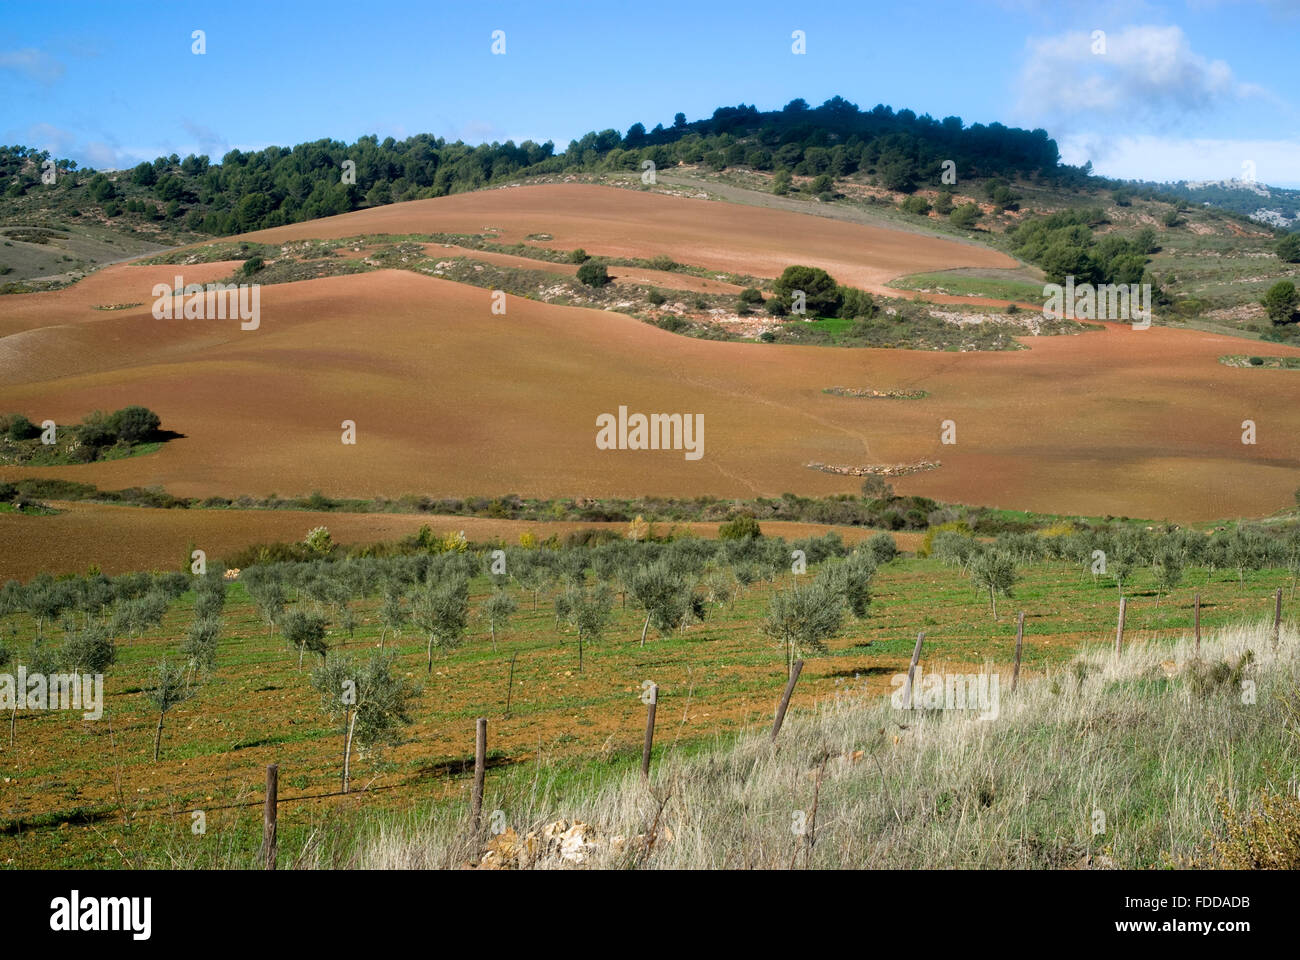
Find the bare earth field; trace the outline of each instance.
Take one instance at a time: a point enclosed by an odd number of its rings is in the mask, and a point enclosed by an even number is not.
[[[668,289],[692,292],[737,294],[743,289],[735,284],[687,274],[636,267],[614,266],[609,268],[611,281],[617,284],[650,284]],[[507,254],[430,243],[423,245],[426,255],[433,257],[465,256],[477,260],[501,266],[543,271],[569,277],[577,276],[577,264],[557,263]]]
[[[1195,521],[1270,513],[1290,503],[1296,480],[1300,382],[1291,371],[1229,368],[1217,357],[1240,351],[1240,340],[1199,332],[1114,325],[1084,335],[1026,339],[1028,351],[961,354],[710,342],[677,336],[624,315],[509,298],[507,316],[493,316],[488,291],[400,270],[263,286],[260,329],[242,332],[237,321],[153,320],[150,288],[181,273],[188,284],[229,276],[233,263],[189,267],[113,265],[66,290],[0,299],[0,409],[70,424],[93,410],[145,404],[184,437],[147,456],[81,466],[0,469],[0,479],[51,475],[112,488],[157,485],[178,496],[302,495],[318,489],[330,496],[518,494],[537,497],[822,495],[857,491],[859,479],[810,469],[809,462],[848,467],[940,461],[940,468],[894,479],[896,489],[948,501],[1051,512]],[[613,255],[669,255],[680,261],[771,275],[794,261],[824,266],[843,281],[863,283],[930,268],[1003,263],[1000,254],[932,238],[793,214],[596,187],[506,189],[398,205],[252,235],[264,240],[366,233],[503,230],[506,242],[548,231],[557,245]],[[598,451],[595,419],[623,405],[631,412],[704,414],[704,457],[694,461],[677,451]],[[4,525],[3,566],[16,570],[13,546],[75,522],[65,518],[12,517]],[[828,387],[929,391],[923,400],[854,399],[822,393]],[[166,521],[211,529],[233,515],[187,512]],[[358,521],[377,538],[413,518],[366,516]],[[279,538],[264,513],[247,527],[257,541]],[[344,419],[357,423],[357,445],[339,442]],[[939,442],[944,420],[956,422],[956,445]],[[1256,422],[1258,443],[1242,444],[1242,422]]]
[[[777,277],[787,265],[800,264],[820,265],[840,282],[897,296],[883,284],[904,274],[957,267],[1015,268],[1020,264],[1002,253],[969,244],[882,227],[843,222],[793,212],[690,199],[592,185],[574,184],[506,188],[391,205],[247,234],[243,239],[271,243],[311,238],[332,238],[379,233],[480,233],[497,229],[502,243],[524,242],[529,234],[548,233],[555,239],[539,245],[562,251],[580,247],[593,256],[650,258],[662,254],[684,263],[730,272]]]
[[[185,436],[149,456],[103,463],[20,471],[87,481],[105,488],[159,485],[180,496],[324,492],[330,496],[506,494],[545,496],[828,494],[856,490],[857,479],[809,470],[807,462],[857,466],[939,459],[941,468],[897,480],[899,490],[955,501],[1047,511],[1193,520],[1273,512],[1294,490],[1300,382],[1285,370],[1232,369],[1216,361],[1238,345],[1231,338],[1159,328],[1136,332],[1120,324],[1084,336],[1035,339],[1031,351],[959,354],[722,343],[686,339],[618,314],[510,299],[506,317],[490,314],[489,292],[397,270],[263,287],[261,329],[242,332],[235,321],[154,321],[146,306],[110,313],[52,301],[47,327],[20,335],[23,345],[0,356],[0,408],[72,423],[90,410],[142,402]],[[596,417],[624,405],[631,411],[704,414],[705,456],[692,462],[680,451],[603,451],[595,448]],[[96,298],[122,302],[146,296],[158,268],[110,267],[120,284]],[[865,400],[825,395],[826,386],[930,391],[925,400]],[[357,421],[358,445],[340,444],[340,423]],[[940,444],[941,420],[957,423],[957,444]],[[1258,444],[1240,443],[1245,418],[1258,424]]]
[[[57,504],[59,515],[39,517],[0,513],[0,581],[13,577],[26,580],[40,572],[83,573],[93,563],[110,576],[136,570],[180,569],[192,543],[204,549],[214,562],[252,543],[300,541],[313,526],[326,525],[335,541],[344,545],[392,540],[415,533],[426,524],[438,535],[463,531],[468,539],[482,542],[500,539],[513,545],[524,531],[531,531],[539,540],[580,530],[607,528],[624,534],[628,524],[599,522],[536,522],[425,514],[367,514],[286,510],[173,510],[76,502]],[[841,528],[799,522],[764,522],[764,533],[793,540],[838,531],[847,544],[857,543],[877,532],[866,528]],[[716,538],[717,523],[655,524],[656,533],[689,530],[698,537]],[[915,550],[923,535],[902,531],[891,534],[902,550]]]

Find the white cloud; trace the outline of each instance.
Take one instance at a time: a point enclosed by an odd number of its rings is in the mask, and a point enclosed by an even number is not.
[[[1176,26],[1133,26],[1105,33],[1105,53],[1094,53],[1094,40],[1089,31],[1075,31],[1027,41],[1029,56],[1020,76],[1020,110],[1034,123],[1061,122],[1079,118],[1126,120],[1147,124],[1156,121],[1171,122],[1186,115],[1265,94],[1262,88],[1239,81],[1226,61],[1209,59],[1193,51],[1182,29]]]
[[[92,167],[98,170],[113,170],[129,168],[138,164],[142,158],[128,151],[121,150],[114,145],[101,141],[91,141],[82,146],[77,152],[82,159],[84,166]]]
[[[1064,162],[1077,166],[1091,160],[1095,173],[1116,178],[1161,181],[1192,180],[1213,180],[1242,178],[1249,170],[1259,182],[1275,186],[1300,187],[1300,142],[1283,140],[1242,140],[1164,137],[1148,134],[1116,137],[1091,134],[1063,136],[1059,142]]]
[[[0,69],[10,70],[47,85],[53,83],[62,77],[66,69],[64,64],[42,51],[32,48],[26,48],[20,50],[0,51]]]
[[[197,145],[194,149],[185,151],[189,153],[207,155],[216,162],[229,150],[229,145],[225,138],[209,127],[187,120],[183,120],[182,125],[184,129],[194,140]]]

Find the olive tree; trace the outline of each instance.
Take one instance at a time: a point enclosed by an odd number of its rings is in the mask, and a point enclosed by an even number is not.
[[[198,615],[191,623],[179,650],[185,659],[192,674],[207,674],[215,669],[221,622],[219,616],[205,615]]]
[[[498,625],[504,625],[517,608],[517,602],[511,595],[504,590],[495,590],[484,603],[483,612],[488,621],[494,652],[496,648],[496,633]]]
[[[409,611],[403,606],[401,593],[391,589],[386,592],[379,610],[379,618],[382,625],[380,651],[384,649],[387,632],[392,631],[396,637],[400,637],[402,627],[409,621]]]
[[[565,593],[566,620],[577,635],[579,657],[578,661],[579,671],[583,671],[583,659],[584,643],[597,641],[602,637],[607,627],[612,611],[614,595],[608,584],[600,583],[592,588],[570,586]]]
[[[101,674],[116,661],[117,653],[116,646],[107,629],[101,625],[92,623],[80,629],[69,632],[65,639],[60,656],[63,663],[70,671],[93,674]]]
[[[272,636],[276,624],[280,619],[288,599],[284,583],[276,571],[256,570],[244,573],[241,577],[250,596],[257,607],[260,615],[268,627],[268,639]]]
[[[997,620],[996,597],[1000,594],[1008,597],[1012,597],[1012,589],[1018,577],[1014,559],[1008,554],[993,550],[986,550],[973,558],[969,566],[971,582],[974,588],[981,591],[987,590],[990,599],[993,619]]]
[[[416,592],[412,602],[412,621],[428,635],[427,654],[427,672],[432,673],[432,655],[434,646],[449,649],[458,645],[462,641],[468,618],[468,581],[462,576],[454,576],[431,584],[426,584]]]
[[[648,630],[653,620],[662,632],[665,624],[671,629],[675,628],[680,620],[680,605],[686,586],[685,579],[671,568],[666,559],[660,559],[638,568],[629,576],[628,590],[634,601],[646,614],[639,644],[644,645]]]
[[[825,651],[827,641],[840,630],[844,615],[844,597],[831,577],[819,576],[811,581],[797,582],[787,589],[774,592],[770,598],[767,613],[761,627],[763,634],[772,640],[781,642],[784,648],[788,672],[792,671],[794,662],[803,650]]]
[[[172,707],[191,698],[197,691],[190,683],[184,668],[179,665],[174,665],[165,658],[160,660],[155,670],[153,683],[146,691],[146,699],[158,712],[153,753],[153,762],[158,762],[165,715]]]
[[[326,630],[326,620],[322,614],[294,609],[283,615],[281,624],[282,634],[290,647],[298,649],[298,668],[301,670],[304,652],[310,651],[324,658],[328,650],[328,644],[325,638]]]
[[[394,655],[375,650],[365,663],[358,663],[348,656],[328,655],[312,672],[312,685],[320,693],[322,709],[328,717],[341,722],[344,739],[342,790],[346,794],[350,788],[351,760],[354,745],[362,750],[399,743],[401,727],[412,723],[411,704],[419,692],[416,686],[393,674]]]
[[[1160,551],[1153,564],[1153,570],[1155,582],[1157,589],[1157,608],[1159,603],[1161,593],[1168,594],[1181,583],[1183,572],[1183,567],[1180,555],[1173,549],[1165,548]]]

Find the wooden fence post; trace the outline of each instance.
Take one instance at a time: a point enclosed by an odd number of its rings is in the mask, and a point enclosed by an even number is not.
[[[1125,626],[1127,598],[1121,598],[1120,602],[1115,643],[1115,653],[1116,657],[1120,657],[1122,650],[1123,638]]]
[[[472,800],[472,828],[476,834],[479,830],[482,806],[485,772],[487,745],[487,719],[479,717],[476,721],[475,764]]]
[[[508,683],[507,700],[505,714],[506,719],[510,718],[513,686],[513,676],[517,651],[513,655],[510,663]]]
[[[784,692],[778,705],[770,740],[774,742],[783,723],[793,691],[804,665],[804,661],[802,659],[794,661]]]
[[[278,803],[278,764],[271,764],[266,767],[266,787],[264,811],[264,824],[262,854],[264,869],[274,871],[277,867],[277,825]]]
[[[918,635],[909,666],[903,700],[905,709],[912,709],[913,697],[913,681],[915,670],[919,661],[925,634],[922,630]]]
[[[1195,593],[1194,604],[1194,621],[1195,643],[1195,655],[1199,660],[1201,647],[1200,610],[1200,596],[1199,591]]]
[[[1012,692],[1015,692],[1018,682],[1018,675],[1020,670],[1023,638],[1024,611],[1020,611],[1018,615],[1015,651],[1015,659],[1012,682]]]
[[[1275,648],[1278,644],[1280,639],[1280,630],[1282,603],[1282,590],[1279,586],[1276,591],[1275,596],[1275,613],[1272,636],[1272,643]]]
[[[652,683],[648,689],[649,697],[647,704],[647,716],[643,749],[642,766],[642,775],[647,779],[649,775],[657,704],[657,684]]]

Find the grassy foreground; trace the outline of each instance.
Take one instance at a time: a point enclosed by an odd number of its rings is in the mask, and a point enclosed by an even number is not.
[[[762,731],[683,752],[669,750],[646,783],[635,769],[612,775],[545,764],[489,782],[482,838],[469,829],[463,802],[422,805],[397,815],[338,810],[318,819],[282,853],[283,865],[307,868],[447,868],[463,866],[645,868],[1029,868],[1294,867],[1300,854],[1300,809],[1292,776],[1300,756],[1300,699],[1296,685],[1300,634],[1286,627],[1275,650],[1269,623],[1230,627],[1205,638],[1199,658],[1190,639],[1131,645],[1120,658],[1095,647],[1020,684],[1014,695],[1003,673],[997,714],[949,709],[903,711],[850,690],[785,725],[775,746]],[[200,845],[178,836],[168,847],[174,865],[248,867],[252,860],[234,844]],[[1259,816],[1259,793],[1269,794],[1267,819]]]
[[[1109,666],[1117,600],[1115,586],[1061,561],[1028,564],[997,622],[964,573],[933,559],[899,558],[878,569],[868,618],[851,622],[802,672],[777,756],[763,754],[762,738],[784,681],[782,648],[761,636],[760,624],[772,595],[792,578],[739,589],[731,604],[713,605],[703,623],[638,643],[644,614],[618,606],[607,639],[588,647],[581,672],[573,636],[556,626],[554,589],[519,594],[520,608],[492,641],[479,612],[492,586],[482,576],[473,580],[470,637],[426,668],[424,638],[416,631],[386,637],[405,675],[424,686],[401,747],[355,759],[353,793],[338,794],[342,738],[278,630],[271,634],[242,582],[229,585],[217,670],[196,696],[168,714],[160,761],[151,757],[157,715],[144,696],[158,658],[174,652],[196,612],[194,591],[181,595],[159,626],[123,641],[105,683],[105,719],[95,723],[57,712],[18,711],[14,744],[0,732],[0,867],[251,865],[260,840],[264,766],[280,763],[282,865],[342,863],[379,856],[366,845],[379,836],[403,837],[407,856],[460,865],[476,859],[463,836],[476,716],[490,718],[486,811],[521,840],[562,818],[590,823],[596,837],[624,836],[624,851],[599,854],[612,864],[651,823],[659,802],[638,782],[645,709],[637,695],[647,678],[660,687],[654,777],[674,841],[656,840],[649,865],[788,865],[800,843],[791,830],[798,810],[810,821],[812,866],[857,865],[1069,865],[1092,853],[1124,865],[1159,866],[1162,857],[1190,855],[1217,821],[1216,796],[1247,812],[1261,787],[1280,795],[1296,773],[1296,719],[1281,711],[1274,694],[1294,689],[1295,640],[1288,599],[1281,660],[1273,662],[1267,639],[1234,641],[1236,626],[1272,610],[1273,590],[1290,586],[1287,570],[1190,570],[1175,592],[1160,596],[1145,569],[1129,583],[1124,667]],[[899,716],[886,699],[919,630],[927,631],[922,666],[925,673],[1001,671],[999,719],[972,721],[970,715]],[[1260,661],[1238,678],[1257,681],[1256,704],[1246,706],[1231,683],[1210,697],[1186,672],[1155,673],[1160,660],[1183,666],[1194,594],[1201,595],[1206,660],[1236,666],[1235,644],[1248,644]],[[364,654],[381,642],[377,597],[356,603],[356,636],[336,627],[329,641],[337,651]],[[1017,609],[1026,610],[1024,660],[1017,698],[1008,689]],[[39,626],[22,611],[0,618],[8,645],[21,651]],[[1105,813],[1107,833],[1092,837],[1092,811]],[[943,739],[965,730],[966,746]],[[817,792],[823,745],[829,757]]]

